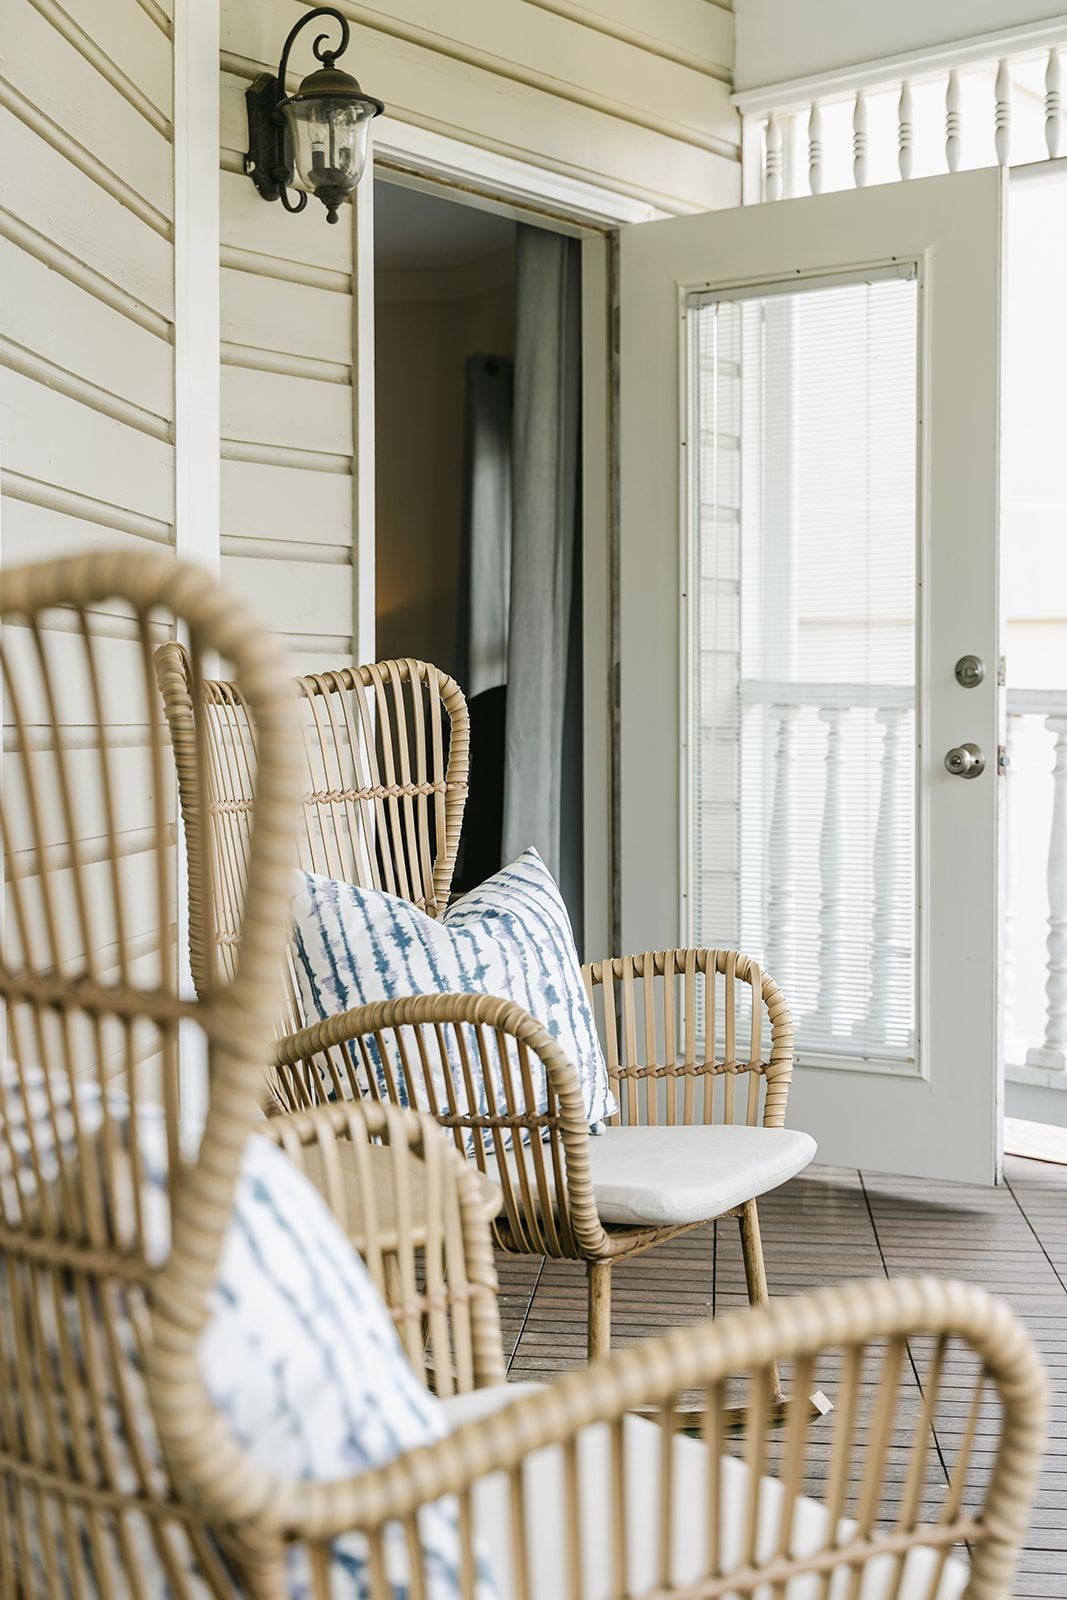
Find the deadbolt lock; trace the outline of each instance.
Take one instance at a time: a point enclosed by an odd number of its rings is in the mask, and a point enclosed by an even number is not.
[[[986,671],[983,661],[978,657],[972,654],[962,656],[957,662],[954,671],[957,682],[964,688],[973,688],[981,684],[984,679]]]

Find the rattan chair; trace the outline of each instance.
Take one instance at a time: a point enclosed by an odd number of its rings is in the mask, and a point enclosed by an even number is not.
[[[976,1287],[933,1280],[877,1280],[776,1303],[643,1343],[545,1387],[502,1385],[445,1400],[447,1436],[347,1482],[284,1482],[254,1470],[198,1398],[194,1343],[182,1327],[166,1327],[166,1373],[152,1384],[158,1420],[188,1501],[210,1516],[249,1596],[283,1598],[287,1547],[308,1546],[314,1600],[339,1600],[353,1591],[329,1566],[329,1541],[357,1529],[368,1541],[370,1600],[454,1592],[462,1600],[629,1600],[654,1594],[689,1600],[1009,1600],[1043,1444],[1048,1406],[1044,1375],[1028,1336],[1006,1305]],[[791,1405],[777,1437],[769,1429],[769,1371],[779,1361],[795,1365],[799,1397],[827,1363],[840,1375],[841,1400],[827,1447],[801,1399]],[[421,1510],[442,1497],[453,1497],[459,1537],[454,1587],[435,1588],[418,1523]],[[751,1398],[743,1434],[730,1435],[724,1393],[738,1384]],[[696,1388],[704,1399],[702,1438],[682,1434],[686,1393]],[[406,1581],[387,1578],[387,1549],[406,1551]],[[913,1360],[922,1388],[911,1388]]]
[[[376,1073],[368,1070],[368,1044],[394,1033],[407,1082],[387,1085],[392,1098],[432,1109],[462,1148],[472,1131],[476,1164],[502,1185],[504,1203],[496,1225],[497,1242],[508,1251],[581,1259],[588,1266],[588,1350],[594,1358],[609,1350],[613,1264],[720,1216],[738,1218],[750,1299],[765,1304],[767,1287],[756,1199],[810,1160],[811,1142],[782,1131],[793,1062],[793,1031],[786,1003],[773,980],[748,958],[733,951],[693,949],[652,952],[584,967],[620,1112],[603,1138],[590,1140],[574,1070],[544,1029],[514,1005],[469,996],[427,997],[368,1006],[307,1027],[291,965],[271,1088],[276,1105],[294,1110],[329,1099],[380,1093]],[[298,838],[304,868],[397,894],[437,916],[447,905],[467,786],[469,721],[457,683],[431,665],[408,659],[298,679],[303,739],[304,820]],[[183,811],[190,828],[189,895],[212,939],[194,952],[193,972],[199,984],[228,969],[233,959],[256,768],[255,741],[238,687],[224,680],[195,685],[183,647],[169,643],[158,652],[157,669],[177,760]],[[489,1114],[471,1115],[468,1104],[435,1104],[431,1065],[441,1061],[451,1033],[473,1081],[489,1086]],[[547,1115],[529,1110],[529,1058],[542,1062],[551,1087]],[[192,717],[198,694],[206,707],[207,799],[203,801]],[[487,1063],[501,1060],[506,1101],[494,1105]],[[542,1137],[503,1152],[515,1127],[537,1128]],[[208,808],[210,850],[198,852],[202,803]],[[642,1197],[629,1196],[629,1184],[648,1164]],[[781,1152],[803,1146],[807,1153],[790,1167]],[[518,1040],[518,1065],[509,1059],[508,1040]]]
[[[199,1297],[212,1280],[217,1239],[203,1256],[202,1224],[226,1217],[241,1138],[254,1126],[306,1170],[359,1250],[389,1304],[408,1355],[441,1397],[502,1382],[504,1366],[489,1220],[500,1199],[429,1119],[393,1106],[353,1102],[264,1121],[257,1102],[283,982],[283,948],[295,850],[297,727],[290,685],[275,653],[245,611],[199,574],[163,557],[98,556],[0,574],[0,684],[6,727],[0,806],[8,901],[0,936],[6,1060],[0,1064],[0,1595],[144,1596],[146,1549],[164,1561],[175,1597],[231,1592],[204,1515],[192,1513],[161,1466],[143,1374],[155,1309],[187,1336],[203,1316]],[[194,665],[208,652],[233,660],[260,743],[257,807],[237,914],[245,934],[227,972],[190,1002],[179,993],[173,769],[154,675],[153,652],[178,623],[188,631]],[[140,1119],[132,1114],[117,1133],[113,1107],[161,1106],[172,1181],[169,1204],[187,1179],[188,1205],[170,1220],[175,1255],[161,1275],[146,1244],[151,1224],[136,1176],[142,1165]],[[178,1041],[180,1026],[201,1030],[209,1053],[210,1108],[196,1171],[180,1150],[194,1132],[182,1100]],[[165,1340],[155,1357],[167,1393]],[[93,1103],[109,1113],[90,1132]]]
[[[0,1595],[141,1595],[147,1550],[172,1573],[174,1594],[192,1595],[183,1575],[190,1564],[221,1586],[221,1566],[205,1521],[179,1502],[154,1449],[143,1362],[151,1343],[150,1319],[165,1278],[170,1315],[185,1319],[213,1278],[214,1258],[200,1256],[197,1228],[174,1216],[172,1271],[161,1278],[151,1265],[140,1179],[144,1158],[139,1118],[131,1108],[125,1142],[116,1134],[114,1105],[163,1107],[171,1209],[185,1179],[178,1043],[181,1026],[202,1031],[211,1065],[211,1108],[201,1151],[199,1205],[225,1216],[233,1189],[233,1159],[256,1111],[251,1085],[268,1049],[281,972],[294,837],[296,729],[291,697],[274,651],[244,611],[205,578],[161,555],[108,554],[0,573],[0,678],[5,726],[0,814],[8,897],[0,938],[6,1062],[0,1081]],[[261,738],[257,817],[243,900],[247,931],[231,981],[211,984],[194,1003],[181,998],[178,984],[174,784],[153,670],[153,652],[179,623],[188,628],[194,669],[207,649],[233,661]],[[90,1090],[100,1107],[97,1137],[85,1132]]]
[[[390,1309],[408,1357],[429,1387],[442,1399],[505,1382],[505,1365],[491,1227],[500,1199],[492,1185],[485,1185],[430,1117],[397,1107],[363,1100],[265,1119],[258,1131],[279,1145],[318,1188],[361,1256]]]
[[[458,1496],[459,1594],[474,1600],[476,1551],[492,1565],[500,1598],[597,1600],[665,1589],[683,1597],[773,1594],[799,1600],[831,1574],[857,1600],[945,1600],[962,1592],[947,1551],[965,1540],[973,1552],[969,1600],[1006,1596],[1033,1487],[1047,1401],[1031,1342],[1006,1307],[973,1288],[931,1282],[855,1285],[657,1339],[530,1395],[505,1387],[485,1187],[430,1119],[389,1105],[331,1104],[262,1122],[255,1102],[282,981],[296,801],[292,699],[274,652],[248,615],[205,577],[161,557],[95,556],[0,575],[0,670],[7,727],[0,813],[10,905],[0,933],[6,1060],[0,1092],[0,1598],[157,1599],[147,1583],[161,1569],[173,1600],[228,1596],[283,1600],[287,1547],[307,1544],[315,1600],[332,1600],[328,1541],[355,1528],[368,1539],[371,1600],[385,1600],[384,1538],[395,1521],[405,1535],[412,1596],[429,1593],[418,1509],[442,1494]],[[449,1436],[352,1482],[284,1482],[256,1470],[209,1401],[197,1359],[246,1139],[257,1131],[278,1142],[322,1189],[388,1298],[408,1352],[445,1399]],[[188,628],[195,683],[205,651],[230,658],[258,738],[257,801],[230,970],[210,978],[195,1001],[180,996],[174,935],[174,833],[150,652],[179,619]],[[99,1107],[159,1105],[167,1131],[169,1259],[154,1266],[139,1168],[139,1117],[129,1114],[123,1141],[105,1115],[95,1132],[82,1120],[83,1091],[95,1085]],[[829,1447],[814,1441],[804,1400],[790,1404],[782,1435],[768,1444],[769,1374],[778,1360],[795,1362],[799,1396],[817,1379],[819,1359],[834,1361],[842,1394]],[[194,1156],[183,1120],[178,1041],[179,1027],[202,1033],[208,1059],[208,1107]],[[725,1439],[723,1401],[732,1374],[752,1390],[743,1438]],[[673,1433],[682,1394],[697,1387],[705,1396],[705,1443]],[[923,1363],[921,1401],[905,1392],[912,1361]],[[931,1461],[933,1425],[951,1477]],[[980,1409],[989,1397],[1001,1408],[991,1426]],[[805,1488],[823,1493],[823,1509],[800,1499]],[[625,1413],[655,1408],[661,1426]]]

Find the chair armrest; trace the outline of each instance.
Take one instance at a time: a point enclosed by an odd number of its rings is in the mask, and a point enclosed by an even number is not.
[[[276,1143],[311,1180],[362,1257],[394,1317],[407,1351],[417,1371],[429,1355],[440,1395],[503,1381],[505,1364],[499,1319],[498,1288],[490,1226],[502,1203],[499,1189],[460,1155],[431,1117],[388,1104],[351,1101],[273,1117],[264,1124],[260,1135]]]
[[[472,1490],[493,1472],[513,1473],[511,1549],[529,1554],[546,1534],[517,1479],[534,1451],[561,1446],[559,1466],[573,1508],[555,1532],[568,1542],[588,1527],[588,1490],[574,1446],[583,1431],[598,1423],[609,1425],[603,1461],[613,1483],[597,1502],[611,1519],[602,1548],[620,1552],[636,1517],[654,1551],[672,1548],[672,1494],[656,1492],[633,1447],[642,1429],[622,1422],[628,1411],[654,1411],[672,1432],[681,1395],[695,1389],[706,1399],[705,1440],[716,1459],[723,1449],[726,1380],[739,1375],[750,1380],[739,1485],[721,1501],[732,1521],[727,1541],[741,1565],[758,1570],[768,1590],[795,1576],[889,1562],[921,1543],[943,1552],[964,1539],[972,1544],[974,1593],[1006,1593],[1027,1520],[1047,1423],[1047,1384],[1031,1339],[1005,1303],[974,1286],[931,1279],[854,1283],[735,1314],[638,1344],[590,1368],[567,1374],[542,1390],[347,1483],[275,1485],[253,1520],[256,1537],[309,1540],[315,1547],[354,1529],[368,1533],[373,1557],[387,1523],[403,1525],[411,1558],[420,1551],[416,1519],[419,1508],[445,1495],[458,1496],[460,1530],[472,1526]],[[976,1404],[987,1378],[999,1394],[1002,1421],[992,1473],[986,1486],[987,1437],[975,1457],[973,1435],[960,1445],[951,1483],[933,1491],[941,1503],[932,1513],[923,1504],[922,1478],[905,1485],[901,1504],[884,1471],[891,1453],[924,1461],[929,1448],[930,1405],[917,1406],[906,1378],[908,1339],[933,1335],[929,1372],[936,1393],[951,1340],[967,1348],[966,1379]],[[777,1541],[754,1538],[766,1508],[760,1485],[772,1462],[766,1439],[766,1373],[772,1360],[796,1363],[797,1386],[774,1457],[781,1462],[782,1499]],[[861,1438],[866,1463],[862,1482],[845,1485],[815,1546],[800,1539],[796,1555],[790,1531],[796,1501],[811,1474],[829,1485],[845,1479]],[[833,1437],[810,1425],[802,1380],[825,1353],[834,1364],[843,1396]],[[868,1427],[857,1399],[861,1371],[880,1368],[876,1414]],[[714,1574],[722,1547],[720,1530],[712,1563],[699,1570]],[[509,1591],[533,1592],[513,1574]],[[624,1575],[611,1591],[634,1593]],[[685,1585],[687,1594],[703,1587],[695,1578]],[[572,1547],[565,1561],[582,1570]],[[663,1462],[666,1440],[652,1458]]]
[[[401,1189],[413,1196],[421,1211],[426,1190],[445,1186],[457,1190],[465,1214],[486,1225],[497,1215],[502,1201],[498,1185],[461,1156],[431,1116],[378,1101],[343,1102],[273,1115],[258,1132],[281,1147],[317,1188],[340,1225],[359,1247],[373,1249],[376,1236],[381,1249],[393,1250],[397,1215],[396,1193]],[[423,1171],[429,1162],[442,1169],[432,1182]]]
[[[607,1063],[628,1123],[658,1120],[656,1082],[671,1079],[684,1081],[681,1122],[734,1121],[734,1082],[742,1073],[749,1077],[746,1121],[770,1127],[783,1126],[794,1061],[794,1029],[788,1005],[774,979],[740,951],[690,947],[611,958],[583,966],[583,976],[598,1020]],[[739,1038],[738,1000],[746,988],[752,998],[750,1023]],[[722,1118],[713,1115],[714,1079],[724,1078]],[[761,1114],[758,1106],[761,1080],[765,1085]],[[704,1090],[698,1101],[694,1088],[701,1081]],[[637,1093],[644,1081],[645,1095]]]
[[[317,1099],[386,1101],[423,1108],[451,1133],[457,1149],[497,1182],[503,1193],[500,1227],[507,1230],[509,1248],[554,1255],[599,1255],[607,1243],[593,1197],[588,1151],[589,1129],[576,1070],[544,1027],[514,1002],[475,994],[436,994],[374,1002],[317,1022],[276,1043],[274,1061],[278,1099],[291,1106]],[[546,1110],[536,1110],[541,1075],[546,1087]]]

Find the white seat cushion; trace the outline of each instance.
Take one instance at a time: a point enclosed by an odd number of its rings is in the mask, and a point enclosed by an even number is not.
[[[567,1593],[564,1459],[560,1447],[548,1447],[529,1456],[523,1466],[532,1577],[531,1600],[557,1600]],[[627,1459],[626,1518],[629,1569],[627,1592],[638,1594],[658,1587],[658,1521],[661,1433],[657,1424],[632,1416],[625,1419]],[[578,1447],[580,1514],[583,1546],[583,1600],[605,1600],[615,1592],[612,1580],[611,1447],[608,1425],[599,1423],[582,1431]],[[672,1488],[673,1527],[671,1580],[676,1586],[695,1582],[706,1572],[707,1450],[701,1441],[680,1435],[675,1438]],[[514,1596],[510,1542],[509,1484],[502,1472],[479,1482],[474,1495],[475,1525],[481,1549],[487,1557],[500,1600]],[[918,1548],[910,1552],[898,1586],[896,1564],[884,1557],[869,1564],[857,1600],[932,1600],[930,1586],[936,1559],[932,1551]],[[748,1476],[744,1462],[725,1456],[721,1472],[723,1572],[729,1573],[741,1564]],[[501,1408],[537,1386],[505,1385],[444,1401],[449,1430]],[[819,1501],[801,1497],[795,1508],[791,1553],[811,1553],[826,1544],[828,1512]],[[767,1477],[761,1485],[758,1554],[764,1560],[777,1549],[783,1493],[780,1483]],[[958,1600],[967,1585],[968,1569],[960,1560],[949,1558],[933,1600]],[[821,1580],[815,1575],[800,1575],[775,1592],[776,1600],[820,1600]],[[852,1574],[840,1568],[830,1587],[828,1600],[845,1600]],[[770,1583],[756,1590],[751,1600],[771,1600]],[[842,1523],[839,1538],[851,1527]]]
[[[729,1125],[683,1127],[671,1126],[609,1128],[589,1142],[593,1188],[602,1222],[621,1224],[681,1224],[713,1217],[775,1188],[804,1169],[813,1159],[818,1148],[810,1135],[796,1130]]]
[[[588,1141],[593,1190],[602,1223],[635,1226],[671,1226],[708,1220],[773,1189],[806,1168],[816,1154],[817,1144],[808,1134],[794,1130],[730,1125],[609,1127]],[[492,1160],[488,1165],[491,1176],[498,1177]]]

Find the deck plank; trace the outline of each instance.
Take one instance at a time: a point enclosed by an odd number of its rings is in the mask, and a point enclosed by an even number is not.
[[[849,1169],[815,1167],[759,1202],[771,1292],[792,1295],[845,1279],[930,1273],[981,1283],[1009,1300],[1048,1361],[1053,1393],[1050,1442],[1014,1595],[1016,1600],[1062,1600],[1067,1591],[1067,1337],[1067,1168],[1014,1156],[1007,1159],[1004,1185],[995,1190],[888,1177]],[[697,1230],[614,1270],[612,1340],[617,1347],[745,1305],[746,1293],[737,1226],[729,1222]],[[579,1263],[498,1256],[509,1375],[516,1380],[546,1379],[585,1360],[585,1273]],[[962,1365],[948,1364],[931,1450],[928,1484],[941,1469],[938,1450],[951,1461],[963,1426],[965,1375]],[[891,1516],[902,1484],[906,1458],[903,1429],[889,1459],[884,1511]],[[902,1374],[902,1416],[914,1416],[921,1392],[914,1368]],[[980,1422],[976,1457],[988,1465],[996,1412],[990,1407]],[[824,1452],[814,1453],[809,1486],[817,1494]],[[874,1384],[866,1383],[860,1396],[862,1414],[873,1404]],[[820,1380],[831,1393],[835,1370],[830,1362]],[[913,1352],[921,1374],[923,1351]]]

